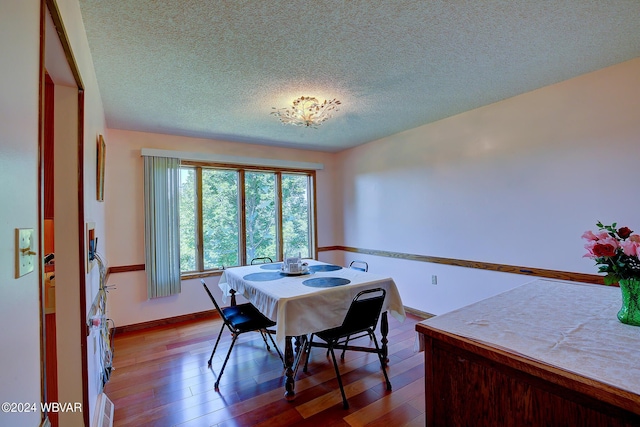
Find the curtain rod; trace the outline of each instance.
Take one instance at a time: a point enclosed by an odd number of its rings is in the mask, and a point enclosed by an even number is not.
[[[262,166],[299,169],[307,169],[320,170],[324,169],[324,164],[320,163],[305,162],[276,159],[257,158],[241,156],[235,156],[207,153],[189,152],[146,148],[142,148],[141,152],[141,156],[147,156],[177,158],[183,160],[200,161],[244,165]]]

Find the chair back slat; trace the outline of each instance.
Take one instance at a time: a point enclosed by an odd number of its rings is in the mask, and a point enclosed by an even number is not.
[[[349,265],[350,268],[364,272],[368,272],[368,263],[364,261],[358,260],[353,260]]]
[[[223,311],[218,304],[216,300],[210,291],[204,280],[205,279],[201,279],[201,282],[205,290],[215,307],[222,319],[226,324],[229,324],[229,322]]]
[[[381,288],[377,288],[359,292],[353,300],[341,327],[341,331],[343,335],[351,334],[355,334],[359,332],[367,330],[368,328],[375,329],[380,316],[386,295],[386,291]]]
[[[251,265],[258,264],[269,263],[273,263],[272,259],[269,257],[256,257],[258,258],[253,258],[251,261]]]

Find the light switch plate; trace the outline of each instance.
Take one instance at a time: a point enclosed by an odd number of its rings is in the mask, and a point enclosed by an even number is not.
[[[16,254],[16,279],[33,271],[35,266],[36,254],[34,247],[34,229],[16,229],[16,242],[15,246]]]

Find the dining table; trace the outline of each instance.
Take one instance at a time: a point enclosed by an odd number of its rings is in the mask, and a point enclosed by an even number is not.
[[[276,344],[284,346],[285,384],[285,397],[291,401],[295,395],[295,376],[304,348],[304,344],[310,334],[340,326],[344,319],[353,299],[360,291],[377,288],[381,288],[387,291],[380,318],[381,343],[384,359],[387,360],[388,348],[388,313],[401,322],[405,320],[405,311],[401,298],[394,280],[388,276],[310,259],[303,259],[307,265],[306,272],[288,273],[283,271],[281,262],[234,267],[225,269],[219,281],[219,286],[223,294],[223,302],[235,305],[237,295],[241,295],[250,302],[265,316],[276,322],[275,331]]]

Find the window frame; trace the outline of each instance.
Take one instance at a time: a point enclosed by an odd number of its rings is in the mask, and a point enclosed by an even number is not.
[[[196,184],[195,192],[196,202],[196,271],[181,271],[181,278],[196,278],[222,274],[224,268],[234,266],[223,266],[222,268],[204,269],[203,213],[202,192],[202,169],[234,170],[238,172],[239,224],[239,256],[240,266],[247,265],[251,260],[246,260],[246,220],[245,197],[245,171],[257,172],[274,173],[275,177],[276,229],[276,243],[277,261],[283,261],[283,253],[284,239],[282,233],[283,218],[282,220],[282,189],[281,182],[283,174],[290,174],[303,175],[307,177],[307,189],[309,197],[309,222],[310,258],[315,259],[318,253],[317,238],[317,208],[316,185],[316,170],[310,169],[286,168],[231,164],[212,162],[192,161],[182,160],[180,167],[191,167],[195,168]]]

